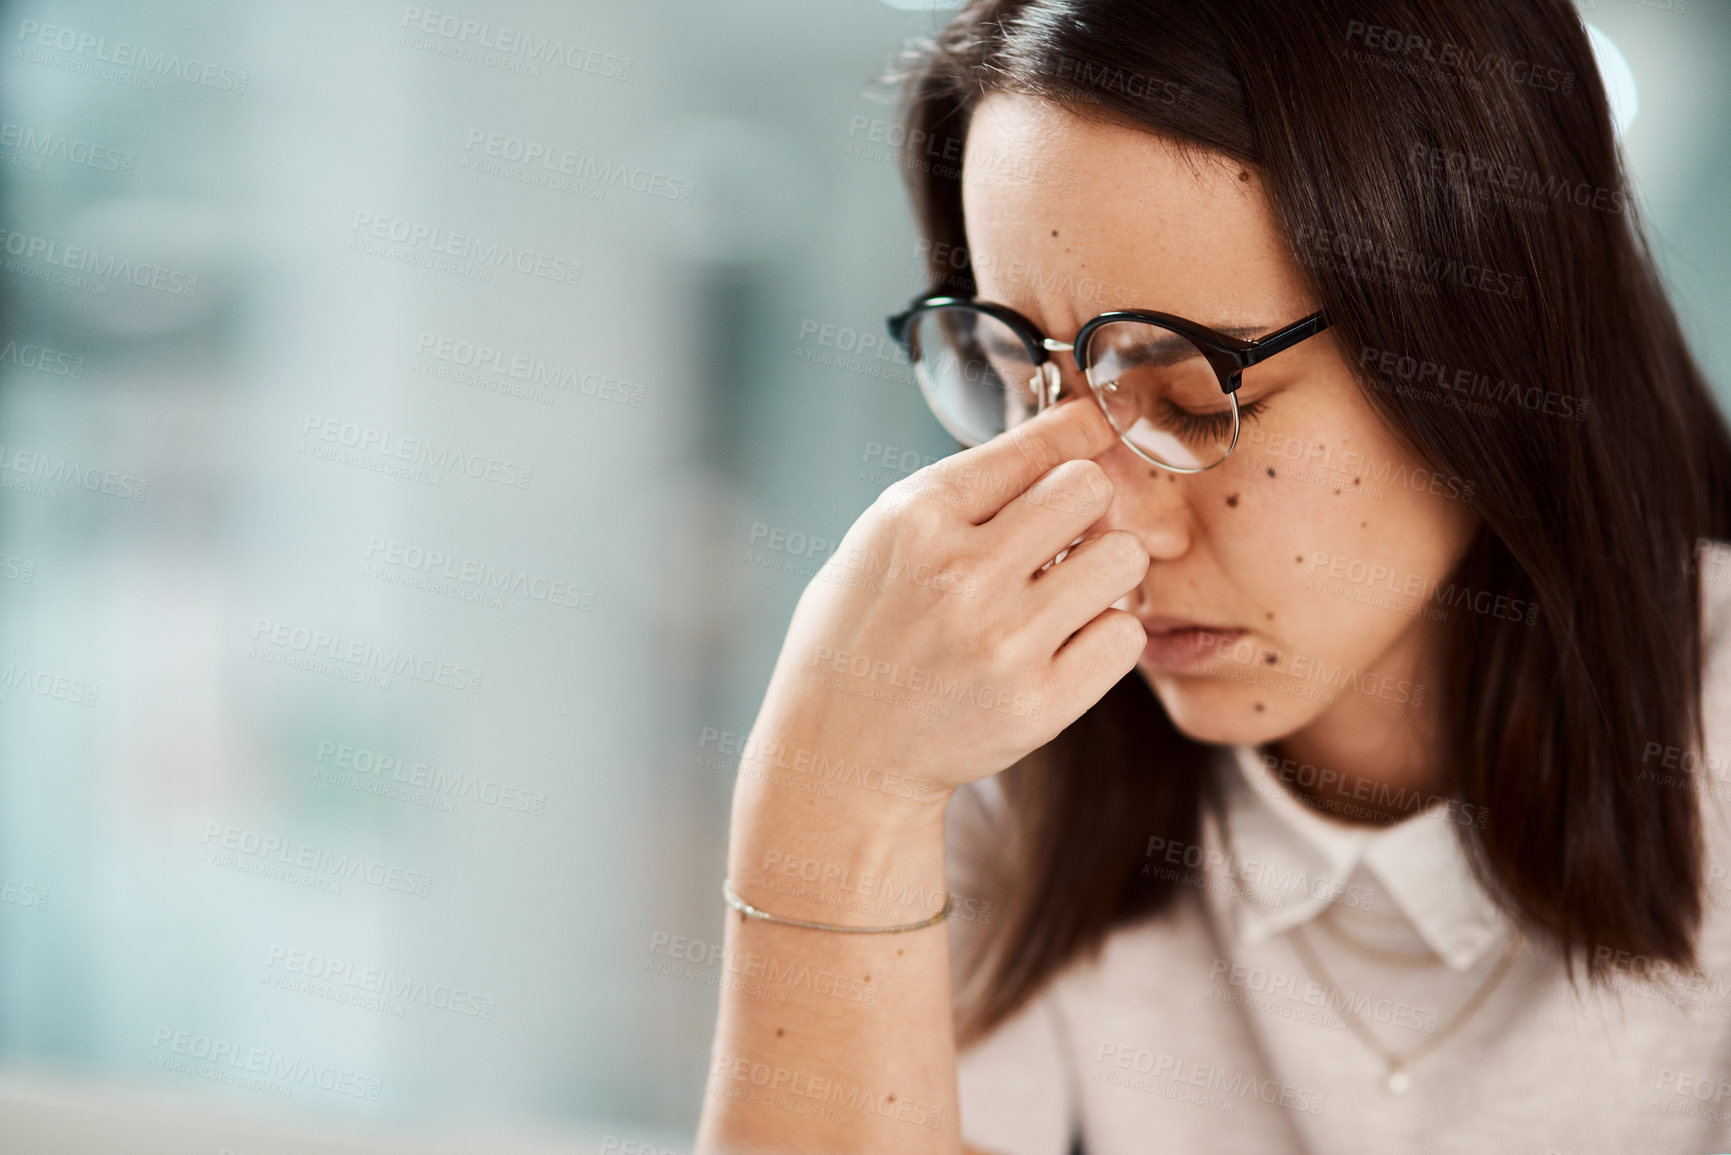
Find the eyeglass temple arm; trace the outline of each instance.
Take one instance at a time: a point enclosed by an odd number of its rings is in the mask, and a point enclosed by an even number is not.
[[[1249,347],[1234,352],[1239,369],[1250,367],[1323,330],[1329,325],[1323,313],[1319,311],[1288,326],[1251,343]]]

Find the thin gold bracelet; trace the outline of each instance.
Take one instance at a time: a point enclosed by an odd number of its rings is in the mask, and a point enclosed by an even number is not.
[[[921,921],[885,927],[856,927],[782,918],[768,913],[747,903],[732,890],[729,879],[724,878],[722,886],[724,897],[730,907],[752,918],[786,925],[844,933],[894,933],[916,930],[937,924],[949,916],[953,907],[953,896],[946,892],[946,900],[942,909],[934,915]]]

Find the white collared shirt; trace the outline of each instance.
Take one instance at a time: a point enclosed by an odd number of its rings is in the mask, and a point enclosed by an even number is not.
[[[1175,871],[1181,899],[1164,915],[1113,930],[1096,958],[1073,960],[1023,1009],[958,1059],[961,1125],[968,1143],[1002,1155],[1068,1155],[1072,1132],[1082,1135],[1088,1155],[1323,1155],[1327,1153],[1457,1151],[1485,1155],[1620,1155],[1635,1152],[1731,1152],[1731,806],[1731,593],[1731,583],[1705,584],[1703,712],[1709,788],[1700,794],[1710,891],[1697,951],[1705,977],[1688,984],[1619,979],[1610,991],[1568,983],[1561,957],[1540,936],[1522,937],[1476,880],[1461,848],[1459,826],[1480,816],[1439,798],[1384,827],[1336,821],[1296,798],[1282,779],[1310,773],[1240,746],[1217,751],[1225,827],[1206,813],[1199,847],[1160,847],[1149,855],[1150,869]],[[989,779],[958,791],[948,815],[952,891],[981,893],[975,849],[996,839],[997,783]],[[1353,790],[1333,785],[1317,793],[1351,814]],[[953,958],[977,926],[952,918]],[[1390,1091],[1391,1054],[1408,1077],[1400,1094]]]
[[[1286,765],[1247,746],[1229,747],[1228,771],[1223,778],[1237,876],[1253,891],[1264,891],[1263,902],[1239,902],[1233,910],[1240,942],[1256,944],[1315,917],[1349,887],[1360,867],[1406,918],[1426,946],[1456,971],[1467,971],[1510,931],[1508,921],[1471,873],[1459,848],[1456,826],[1476,819],[1473,811],[1439,798],[1384,829],[1331,819],[1295,798],[1280,778],[1316,778],[1315,767]],[[1289,901],[1280,901],[1282,888],[1256,884],[1300,875],[1313,880]],[[1345,808],[1367,792],[1368,783],[1357,783],[1340,797]]]

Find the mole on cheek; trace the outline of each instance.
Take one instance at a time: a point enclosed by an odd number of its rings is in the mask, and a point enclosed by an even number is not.
[[[1261,702],[1256,702],[1253,707],[1257,713],[1265,712],[1265,705]]]
[[[1271,651],[1266,651],[1263,656],[1263,660],[1265,664],[1272,665],[1276,664],[1279,656],[1277,652]]]
[[[1235,508],[1238,504],[1240,495],[1234,494],[1226,497],[1226,502],[1227,506]]]
[[[1266,471],[1268,476],[1272,478],[1276,476],[1276,470],[1272,467],[1268,467]]]

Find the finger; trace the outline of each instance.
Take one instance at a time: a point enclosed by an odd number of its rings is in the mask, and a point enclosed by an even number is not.
[[[1059,464],[1013,499],[981,527],[984,553],[1007,568],[1030,574],[1084,534],[1109,511],[1115,489],[1103,469],[1091,459],[1073,459]]]
[[[913,474],[976,525],[985,522],[1047,472],[1067,460],[1093,458],[1111,446],[1118,436],[1093,398],[1070,397],[982,445],[957,453]]]
[[[1142,582],[1149,565],[1149,557],[1139,538],[1128,531],[1116,530],[1091,537],[1069,550],[1064,560],[1043,571],[1033,583],[1034,608],[1029,619],[1030,628],[1056,652],[1065,641]]]
[[[1056,653],[1048,673],[1045,700],[1057,703],[1073,703],[1074,711],[1062,711],[1062,723],[1066,725],[1103,697],[1107,691],[1135,667],[1146,643],[1146,633],[1139,621],[1125,610],[1106,609],[1077,631]]]

